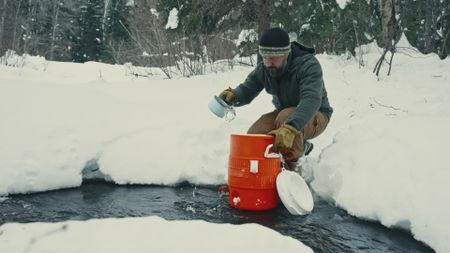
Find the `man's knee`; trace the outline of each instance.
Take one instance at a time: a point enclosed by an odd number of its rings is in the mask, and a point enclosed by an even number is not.
[[[275,124],[276,128],[280,127],[281,125],[285,123],[288,117],[292,115],[295,111],[296,107],[289,107],[280,111],[277,116],[275,120]]]
[[[328,124],[328,118],[321,112],[317,112],[313,118],[305,126],[303,132],[304,130],[304,136],[305,140],[313,139],[319,135],[324,131]]]
[[[248,129],[247,134],[266,134],[272,130],[274,129],[274,123],[276,115],[274,112],[273,112],[262,115],[257,121],[254,122],[252,126]]]

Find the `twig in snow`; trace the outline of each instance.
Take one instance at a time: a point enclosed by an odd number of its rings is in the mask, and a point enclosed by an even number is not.
[[[393,106],[385,105],[377,101],[375,98],[371,97],[370,99],[374,101],[372,102],[374,102],[379,106],[380,106],[391,109],[404,112],[409,112],[406,110],[402,110],[404,109],[398,108]],[[372,108],[374,107],[373,104],[370,104]]]
[[[39,240],[50,235],[63,231],[67,230],[68,226],[68,224],[65,224],[60,227],[54,230],[52,230],[38,236],[32,238],[29,243],[27,247],[24,251],[24,253],[29,252],[32,246]]]
[[[105,81],[102,75],[102,72],[100,68],[98,69],[99,71],[99,80],[103,82]]]

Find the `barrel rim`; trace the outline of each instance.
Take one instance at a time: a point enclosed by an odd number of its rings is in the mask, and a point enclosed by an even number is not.
[[[273,139],[274,137],[274,136],[266,134],[231,134],[232,137],[253,137],[262,138]]]

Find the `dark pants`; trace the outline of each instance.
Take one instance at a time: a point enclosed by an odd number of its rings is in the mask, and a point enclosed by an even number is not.
[[[287,152],[282,154],[285,161],[288,162],[295,162],[303,155],[304,151],[304,144],[306,140],[312,139],[319,135],[324,131],[328,124],[328,120],[326,116],[321,112],[317,112],[311,120],[304,127],[303,131],[299,131],[294,140],[293,147]],[[291,114],[293,114],[296,108],[294,107],[288,107],[279,112],[280,113],[274,112],[268,113],[263,115],[251,126],[247,132],[249,134],[266,134],[271,131],[280,127],[286,120]]]

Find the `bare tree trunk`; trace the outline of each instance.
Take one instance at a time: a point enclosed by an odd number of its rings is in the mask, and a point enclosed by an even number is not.
[[[425,24],[424,43],[424,53],[427,54],[432,52],[433,51],[432,46],[432,37],[433,29],[432,31],[433,22],[432,18],[433,14],[433,1],[425,1],[426,5],[425,10],[425,21],[424,26]]]
[[[258,36],[260,37],[264,31],[270,28],[270,12],[272,7],[273,1],[274,0],[256,0],[257,10],[258,30]],[[258,58],[257,62],[261,62],[262,61],[262,57],[258,54]]]
[[[382,32],[384,48],[389,51],[392,49],[393,43],[392,41],[394,32],[393,30],[395,25],[395,21],[393,0],[379,0],[382,2],[381,6],[381,10],[382,28]]]
[[[390,66],[388,76],[390,73],[393,56],[395,52],[394,39],[396,31],[395,32],[396,26],[394,0],[379,0],[380,9],[381,15],[382,35],[383,39],[383,46],[384,50],[382,55],[377,62],[373,71],[378,77],[385,56],[388,51],[392,54],[389,64]]]
[[[29,4],[28,8],[27,15],[25,23],[25,28],[26,38],[24,39],[23,52],[24,53],[26,54],[29,53],[29,42],[31,35],[31,23],[33,19],[33,13],[34,9],[32,3],[33,0],[28,0],[28,4]]]
[[[443,36],[441,48],[439,55],[441,59],[445,59],[446,58],[448,54],[447,47],[447,41],[450,35],[450,12],[449,14],[450,8],[450,4],[449,0],[444,0],[442,6],[445,8],[443,9],[442,26]]]
[[[441,60],[446,58],[448,54],[446,46],[447,41],[450,34],[450,29],[447,29],[447,31],[444,37],[441,50],[439,55]]]
[[[12,45],[13,49],[17,51],[19,47],[16,43],[16,39],[22,36],[17,36],[17,29],[18,25],[19,15],[21,9],[22,1],[24,0],[19,0],[16,11],[13,26],[12,43]]]
[[[359,37],[357,30],[356,24],[357,24],[356,20],[355,20],[351,23],[353,23],[353,27],[355,35],[356,43],[357,41],[358,52],[354,52],[358,55],[357,56],[359,64],[359,67],[363,67],[364,66],[363,53],[361,47],[361,45]]]
[[[3,38],[5,29],[4,24],[5,24],[5,20],[7,4],[7,0],[3,0],[2,13],[0,21],[0,51],[3,49]],[[1,54],[2,53],[4,52],[0,52]]]
[[[55,41],[57,28],[58,27],[58,23],[59,5],[59,1],[54,1],[54,10],[53,25],[51,42],[50,51],[50,60],[54,60]]]
[[[106,33],[105,31],[106,21],[108,15],[109,7],[111,0],[105,0],[104,7],[104,11],[102,21],[102,41],[105,41]]]

